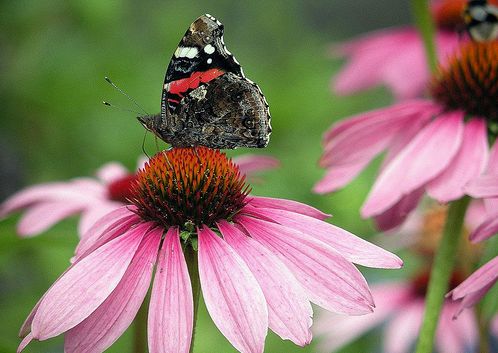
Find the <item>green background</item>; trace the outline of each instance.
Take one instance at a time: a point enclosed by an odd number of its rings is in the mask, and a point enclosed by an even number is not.
[[[393,100],[387,90],[380,88],[349,98],[333,96],[329,88],[330,78],[340,68],[341,60],[329,58],[329,44],[372,29],[409,22],[409,2],[396,0],[377,2],[365,1],[214,1],[210,2],[174,1],[47,1],[22,0],[0,2],[0,90],[1,114],[0,137],[0,199],[26,185],[89,175],[106,162],[116,160],[133,169],[141,152],[144,131],[135,118],[135,114],[107,108],[100,103],[104,99],[126,108],[135,109],[131,103],[105,83],[103,76],[109,76],[151,113],[159,112],[161,88],[166,67],[181,37],[194,19],[204,13],[212,14],[225,24],[225,44],[243,66],[247,76],[260,85],[271,107],[273,131],[269,147],[264,150],[238,149],[227,154],[261,153],[277,157],[282,163],[280,169],[264,173],[264,182],[253,186],[253,194],[293,199],[308,203],[334,215],[333,222],[357,234],[368,237],[375,233],[371,223],[359,219],[358,210],[372,182],[375,166],[371,167],[345,189],[332,195],[322,196],[311,193],[312,186],[324,173],[316,166],[321,150],[321,136],[333,121],[364,110],[387,105]],[[39,237],[23,240],[14,235],[16,216],[0,223],[0,352],[13,352],[19,342],[17,331],[24,319],[38,299],[67,266],[77,241],[76,217],[60,223]],[[214,326],[202,306],[195,352],[236,352]],[[315,352],[313,344],[303,349],[269,332],[265,352]],[[345,348],[343,352],[372,352],[378,349],[379,331],[375,331]],[[62,352],[62,337],[32,343],[25,352]],[[403,271],[361,270],[371,282],[384,277],[400,276],[412,266],[409,262]],[[107,352],[130,352],[131,329]],[[156,150],[154,138],[148,133],[145,146],[150,155]]]

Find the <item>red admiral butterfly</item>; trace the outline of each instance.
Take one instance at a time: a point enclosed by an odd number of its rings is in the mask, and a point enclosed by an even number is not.
[[[205,14],[192,23],[182,39],[171,60],[167,69],[163,89],[160,114],[137,117],[143,126],[174,147],[188,147],[200,145],[220,149],[242,147],[267,147],[271,131],[269,107],[263,94],[257,85],[245,77],[240,65],[234,57],[226,48],[223,41],[224,26],[212,16]]]
[[[469,0],[464,11],[464,19],[469,35],[474,41],[481,42],[496,40],[498,37],[498,7],[488,3],[488,0]]]

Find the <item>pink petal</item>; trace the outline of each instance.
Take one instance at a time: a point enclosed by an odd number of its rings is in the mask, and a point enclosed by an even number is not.
[[[284,210],[323,220],[331,216],[315,208],[305,204],[296,201],[276,198],[251,196],[246,199],[251,206],[258,208],[262,208],[277,209]]]
[[[73,353],[98,353],[102,352],[112,345],[131,324],[143,301],[148,290],[162,234],[162,229],[156,229],[149,232],[144,238],[121,280],[115,289],[99,307],[84,320],[65,334],[65,351]]]
[[[16,352],[19,353],[21,353],[26,347],[33,339],[33,337],[30,332],[21,342]]]
[[[411,289],[409,285],[398,283],[386,283],[384,284],[377,284],[372,286],[372,294],[375,300],[376,306],[375,311],[370,314],[362,316],[347,316],[325,312],[321,312],[313,327],[314,336],[319,336],[319,344],[323,352],[331,352],[337,350],[377,326],[380,325],[392,315],[403,309],[410,297],[411,293]]]
[[[104,245],[77,263],[48,290],[39,306],[32,323],[32,334],[35,339],[42,340],[59,335],[73,327],[90,315],[111,293],[119,283],[134,255],[146,231],[150,228],[150,224],[142,224],[120,237]]]
[[[482,173],[487,163],[488,153],[488,142],[486,122],[482,119],[471,119],[465,126],[462,143],[458,152],[446,169],[428,184],[427,191],[430,196],[442,203],[446,203],[453,200],[460,198],[464,195],[464,186],[470,181],[474,179]]]
[[[80,220],[78,226],[78,232],[80,237],[87,233],[92,226],[101,218],[107,214],[123,206],[121,203],[113,202],[103,202],[99,204],[95,203],[92,207],[87,208],[81,215]]]
[[[364,266],[380,268],[401,268],[403,263],[401,259],[395,255],[383,249],[352,234],[341,228],[325,222],[303,215],[294,214],[283,210],[269,209],[261,209],[256,213],[252,213],[272,220],[279,223],[289,231],[296,230],[326,244],[336,251],[347,260]]]
[[[191,283],[180,240],[179,229],[175,227],[169,229],[165,237],[159,259],[159,263],[154,282],[149,310],[148,327],[149,352],[154,353],[188,353],[190,348],[193,326],[193,317],[194,307]]]
[[[389,322],[385,335],[385,346],[384,353],[408,353],[412,344],[418,335],[423,316],[424,308],[424,304],[422,300],[414,300],[411,303],[406,305],[402,310],[400,310],[397,316]]]
[[[18,233],[22,236],[33,236],[43,232],[61,220],[79,212],[81,212],[84,206],[80,204],[71,204],[67,202],[55,201],[50,201],[48,202],[44,202],[33,206],[27,209],[27,210],[19,222],[17,229]]]
[[[232,345],[242,353],[262,353],[268,325],[268,313],[265,298],[259,285],[247,266],[229,245],[208,228],[204,227],[198,231],[199,251],[199,274],[203,295],[207,309],[215,324]]]
[[[486,174],[488,175],[483,175],[467,185],[465,189],[466,192],[473,197],[480,198],[498,197],[498,174],[490,175],[492,174]]]
[[[460,299],[470,294],[495,283],[498,279],[498,256],[497,256],[488,262],[477,270],[458,286],[451,291],[450,294],[453,300]]]
[[[424,188],[419,189],[414,191],[403,197],[394,205],[381,214],[377,216],[375,216],[374,220],[378,229],[382,231],[386,231],[391,230],[396,227],[402,224],[414,209],[416,208],[424,194]]]
[[[463,315],[457,320],[453,320],[453,314],[456,309],[456,304],[445,302],[440,317],[436,334],[436,347],[438,348],[438,352],[445,353],[464,352],[470,348],[472,352],[476,348],[476,344],[478,340],[477,323],[473,314],[473,313],[468,312]]]
[[[464,225],[472,232],[483,222],[486,220],[486,212],[484,204],[481,200],[472,200],[467,211],[465,215],[465,220]]]
[[[460,146],[463,132],[463,115],[459,113],[449,113],[444,116],[440,116],[425,127],[418,134],[386,167],[378,177],[362,209],[362,216],[367,217],[379,215],[400,200],[404,196],[422,186],[443,171],[448,165]]]
[[[108,234],[113,230],[125,227],[127,222],[132,220],[136,220],[137,218],[136,214],[131,211],[128,207],[124,206],[111,212],[101,218],[84,234],[83,234],[81,239],[75,250],[76,255],[79,256],[87,251],[100,239],[105,235],[105,238],[108,238]]]
[[[486,219],[483,223],[482,223],[471,233],[469,237],[472,243],[476,243],[485,240],[498,233],[498,217],[496,214]]]
[[[373,301],[365,279],[357,269],[337,252],[326,244],[312,238],[304,234],[281,225],[246,216],[237,216],[236,221],[246,229],[251,236],[278,256],[291,271],[306,291],[309,299],[318,305],[328,310],[346,314],[359,315],[372,312]]]
[[[335,166],[328,168],[326,175],[319,181],[315,184],[313,188],[313,192],[320,194],[332,192],[341,188],[347,184],[351,181],[370,163],[371,159],[365,159],[354,163],[345,165],[341,165]]]
[[[129,174],[128,170],[120,163],[116,162],[109,162],[102,166],[96,173],[97,177],[106,184],[112,183],[112,182],[124,177]]]
[[[311,318],[313,314],[311,306],[303,289],[289,270],[277,257],[259,243],[246,235],[226,221],[221,221],[218,226],[223,236],[228,243],[246,263],[260,285],[268,304],[269,316],[269,327],[283,339],[291,339],[295,344],[303,346],[311,342],[310,327],[312,323]]]
[[[87,204],[95,198],[92,194],[85,193],[85,189],[80,188],[77,183],[73,182],[62,182],[42,184],[29,187],[13,195],[0,205],[0,218],[14,211],[39,202],[59,201],[70,202],[74,204],[78,203],[83,204]],[[90,179],[86,181],[94,186],[101,187],[96,181]]]
[[[233,162],[237,164],[241,173],[246,175],[265,170],[272,169],[276,168],[280,166],[280,162],[275,158],[261,155],[246,154],[232,158]]]
[[[498,144],[494,143],[492,147],[490,153],[488,164],[486,171],[487,174],[498,174]]]

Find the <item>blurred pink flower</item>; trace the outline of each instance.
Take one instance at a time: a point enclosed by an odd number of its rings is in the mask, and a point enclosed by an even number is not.
[[[334,56],[340,56],[348,59],[346,64],[332,80],[331,85],[333,92],[340,95],[348,95],[380,85],[385,85],[391,90],[397,99],[407,99],[421,96],[428,87],[430,75],[424,48],[421,38],[417,30],[411,27],[401,27],[399,28],[385,29],[370,33],[342,44],[334,46],[332,50]],[[453,31],[441,30],[437,32],[436,40],[439,58],[445,60],[448,56],[457,46],[459,42],[458,34]]]
[[[305,204],[289,200],[250,196],[247,187],[236,166],[218,151],[202,148],[196,150],[176,148],[155,156],[138,175],[132,205],[119,208],[100,219],[78,245],[74,262],[42,297],[21,329],[21,335],[26,336],[20,346],[19,352],[33,339],[45,340],[65,332],[65,352],[101,352],[111,345],[132,322],[146,294],[156,266],[149,309],[148,338],[150,352],[189,352],[193,321],[193,303],[190,279],[182,248],[198,250],[198,264],[202,295],[209,313],[215,324],[232,345],[240,352],[262,353],[268,327],[280,336],[302,346],[310,342],[312,317],[311,301],[329,310],[352,315],[371,313],[374,305],[365,279],[352,263],[381,268],[399,268],[403,264],[398,257],[340,228],[322,221],[329,216]]]
[[[78,232],[82,237],[98,219],[107,213],[128,203],[127,199],[130,195],[130,188],[135,178],[135,174],[129,172],[122,164],[115,162],[111,162],[106,164],[97,171],[96,178],[83,177],[64,182],[57,182],[35,185],[27,188],[13,195],[0,205],[0,219],[16,211],[23,210],[25,212],[18,224],[17,230],[18,234],[24,237],[29,237],[38,235],[65,218],[78,214],[82,215],[78,226]],[[248,175],[265,170],[275,168],[279,165],[279,161],[269,156],[248,155],[233,158],[239,165],[241,172]],[[138,168],[143,167],[144,160],[142,156],[138,162]]]
[[[433,80],[432,91],[434,99],[409,100],[392,106],[361,114],[333,125],[323,138],[324,151],[319,164],[328,170],[325,177],[315,185],[314,192],[321,193],[334,191],[350,183],[380,152],[387,151],[379,174],[361,211],[363,217],[375,217],[381,229],[386,230],[401,224],[409,213],[416,207],[425,192],[439,202],[446,203],[459,198],[465,194],[464,187],[478,177],[484,170],[488,162],[488,122],[491,127],[498,114],[498,88],[491,77],[498,79],[498,42],[480,44],[471,42],[463,46]],[[490,163],[498,164],[496,156]]]
[[[464,281],[450,292],[446,295],[453,300],[459,302],[459,308],[452,313],[456,316],[461,316],[462,311],[466,308],[472,307],[474,305],[483,298],[486,293],[491,289],[498,280],[498,255],[477,270]]]
[[[371,285],[372,294],[375,300],[376,308],[375,312],[361,317],[343,316],[325,312],[321,312],[317,319],[313,329],[314,334],[318,337],[320,351],[328,353],[332,352],[347,344],[370,330],[385,323],[383,339],[383,353],[404,353],[410,352],[411,348],[417,337],[423,317],[425,303],[424,292],[420,287],[421,283],[413,282],[396,282]],[[452,353],[473,351],[478,341],[478,326],[474,314],[469,311],[463,313],[458,320],[453,320],[453,315],[459,304],[446,300],[443,306],[436,334],[436,345],[438,353]]]
[[[332,79],[331,86],[336,94],[347,95],[379,85],[386,85],[398,99],[407,99],[420,97],[428,87],[430,76],[423,42],[417,30],[413,27],[400,27],[376,31],[338,45],[333,45],[332,52],[334,56],[345,57],[348,61],[343,69]],[[433,0],[431,4],[433,17],[437,27],[436,44],[439,60],[444,62],[462,40],[464,26],[462,14],[467,0]]]

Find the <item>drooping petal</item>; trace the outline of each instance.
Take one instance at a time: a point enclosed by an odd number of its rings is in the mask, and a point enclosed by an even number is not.
[[[148,290],[162,234],[162,229],[156,229],[149,232],[142,241],[134,257],[116,288],[100,306],[84,320],[65,334],[65,351],[73,353],[101,353],[114,343],[132,322],[142,303]]]
[[[451,303],[445,302],[441,312],[436,333],[436,339],[435,341],[438,352],[445,353],[464,352],[470,350],[471,351],[475,351],[478,335],[477,328],[478,326],[473,313],[467,312],[457,320],[454,320],[453,313],[455,312],[457,305]]]
[[[472,182],[468,184],[465,190],[468,194],[472,196],[477,198],[481,198],[498,197],[498,174],[487,174],[481,176]]]
[[[247,266],[229,245],[208,228],[204,227],[198,231],[199,249],[199,274],[203,295],[207,309],[214,323],[233,346],[242,353],[262,353],[268,326],[268,313],[266,301],[262,291],[258,283]]]
[[[14,211],[28,206],[38,202],[61,201],[69,202],[73,204],[87,204],[92,201],[87,192],[85,193],[86,190],[81,188],[74,182],[56,182],[52,183],[42,184],[29,187],[13,195],[0,205],[0,218],[4,217],[8,214]],[[89,179],[88,182],[100,187],[96,181]],[[94,196],[90,192],[90,196]]]
[[[494,284],[498,279],[498,256],[497,256],[491,260],[477,270],[471,275],[463,282],[455,288],[449,293],[453,300],[461,299],[468,295]]]
[[[347,260],[364,266],[380,268],[400,268],[403,263],[401,259],[395,255],[361,238],[354,235],[339,227],[333,225],[307,216],[294,213],[283,210],[261,208],[256,212],[251,213],[266,219],[270,219],[280,224],[289,230],[293,229],[310,236],[326,244],[336,251]]]
[[[372,294],[375,300],[376,306],[375,311],[370,314],[362,316],[347,316],[325,312],[320,313],[313,327],[313,331],[319,342],[319,346],[322,347],[321,351],[326,352],[331,352],[337,350],[348,343],[354,340],[368,331],[381,324],[392,315],[401,310],[410,298],[411,292],[411,288],[407,285],[403,283],[387,283],[372,285]]]
[[[331,216],[311,206],[296,201],[276,198],[251,196],[246,198],[249,204],[254,207],[259,208],[279,209],[288,211],[323,220]]]
[[[279,167],[280,163],[277,159],[269,156],[258,155],[248,154],[243,155],[239,156],[233,158],[233,162],[237,164],[241,173],[246,175],[249,174]]]
[[[344,165],[333,166],[328,169],[324,177],[316,183],[313,187],[313,192],[320,194],[328,193],[341,188],[347,184],[352,180],[370,163],[371,159],[365,159],[357,162]]]
[[[95,248],[95,244],[100,243],[105,239],[106,240],[111,239],[113,235],[119,235],[122,231],[130,228],[134,224],[139,222],[138,216],[126,207],[121,208],[107,214],[96,222],[81,239],[76,248],[75,253],[77,257],[89,251],[90,249]]]
[[[486,122],[482,119],[473,119],[466,124],[460,149],[446,169],[428,184],[427,191],[430,196],[442,203],[446,203],[453,200],[460,198],[465,194],[464,187],[469,181],[474,179],[481,174],[486,166],[488,157],[488,143]],[[498,183],[498,176],[496,180]]]
[[[400,310],[396,317],[391,320],[386,328],[384,344],[385,345],[384,352],[387,353],[409,353],[411,345],[415,340],[418,335],[423,316],[424,308],[424,304],[422,300],[414,300],[405,306]]]
[[[269,327],[283,339],[290,339],[296,344],[302,346],[308,344],[311,340],[312,308],[304,290],[286,266],[272,253],[256,241],[252,239],[238,229],[225,221],[221,221],[218,226],[224,238],[227,242],[245,262],[255,277],[261,287],[268,305],[269,317]]]
[[[372,312],[373,302],[367,283],[359,271],[341,255],[328,245],[296,230],[274,223],[246,216],[236,216],[236,222],[245,228],[252,237],[276,254],[291,271],[305,290],[310,300],[328,310],[346,314],[359,315]]]
[[[178,228],[174,227],[169,229],[165,237],[159,257],[159,262],[155,277],[149,310],[148,325],[148,340],[150,353],[188,353],[190,348],[193,326],[193,300],[191,283],[180,240]]]
[[[150,228],[150,224],[142,224],[101,247],[77,263],[48,290],[40,304],[32,322],[32,334],[35,339],[42,340],[56,336],[70,329],[85,319],[104,301],[117,286],[131,261],[146,231]]]
[[[31,333],[28,333],[21,342],[16,352],[19,353],[21,353],[26,347],[33,339],[33,337]]]
[[[469,237],[472,243],[476,243],[485,240],[498,233],[498,214],[494,214],[494,215],[489,217],[483,222],[471,233]]]
[[[457,111],[439,117],[424,127],[410,143],[386,166],[377,179],[362,209],[362,216],[367,217],[379,215],[397,202],[405,195],[421,187],[444,170],[456,154],[461,144],[463,131],[463,115]]]
[[[33,236],[45,231],[46,230],[63,219],[79,212],[84,208],[84,205],[67,203],[58,201],[52,201],[50,202],[44,202],[33,206],[27,209],[18,224],[17,229],[18,233],[22,236]]]
[[[103,202],[98,204],[96,203],[87,209],[81,214],[80,219],[78,225],[78,233],[80,237],[86,234],[93,226],[97,221],[107,214],[123,206],[122,204],[115,202]]]
[[[472,200],[469,206],[465,215],[465,219],[464,223],[472,233],[482,222],[486,221],[486,212],[483,200]]]
[[[401,198],[397,203],[381,214],[374,217],[375,222],[378,229],[382,231],[386,231],[391,230],[396,227],[402,224],[410,214],[418,205],[424,193],[424,188],[420,188],[412,192]]]

